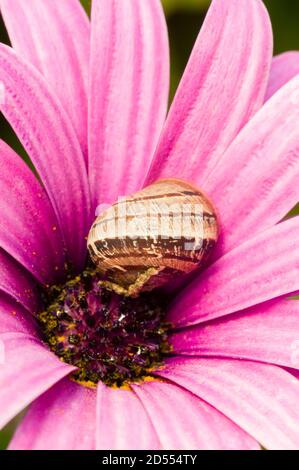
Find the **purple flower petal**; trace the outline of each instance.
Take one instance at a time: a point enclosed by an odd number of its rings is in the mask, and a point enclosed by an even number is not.
[[[173,103],[151,168],[147,179],[147,183],[162,177],[178,177],[194,182],[202,188],[208,175],[222,156],[224,152],[244,125],[263,103],[268,79],[272,56],[272,33],[268,15],[261,1],[251,0],[214,0],[211,6],[195,46]]]
[[[96,399],[96,391],[79,385],[71,381],[67,378],[62,380],[41,396],[31,405],[25,417],[19,426],[10,444],[10,450],[91,450],[95,449]]]
[[[299,290],[299,252],[298,247],[299,217],[295,217],[274,227],[253,238],[227,254],[214,263],[186,288],[182,292],[174,301],[169,314],[169,320],[177,326],[187,326],[223,316],[261,303],[283,295],[287,295]]]
[[[299,74],[299,51],[289,51],[274,57],[272,64],[267,92],[266,93],[266,101],[284,85],[294,77]]]
[[[110,388],[100,383],[98,387],[97,416],[97,449],[126,450],[160,449],[161,447],[150,418],[139,399],[132,390],[116,389]]]
[[[44,190],[33,174],[17,154],[2,141],[0,141],[1,176],[0,181],[0,247],[23,266],[42,283],[46,284],[54,282],[61,278],[65,272],[64,264],[65,260],[64,253],[64,247],[56,216]]]
[[[151,160],[165,117],[167,106],[169,78],[169,59],[167,29],[161,5],[159,0],[141,1],[127,0],[123,2],[107,0],[93,0],[92,7],[91,76],[89,103],[89,170],[94,208],[99,203],[114,203],[118,196],[122,196],[140,189]]]
[[[87,175],[83,156],[73,128],[60,102],[51,91],[45,80],[35,68],[27,63],[10,48],[0,44],[0,78],[4,91],[3,101],[0,107],[3,113],[15,131],[28,153],[44,184],[57,216],[66,244],[69,256],[75,267],[80,267],[86,255],[86,237],[91,221]]]
[[[232,358],[242,358],[289,367],[299,368],[299,359],[295,362],[295,348],[297,344],[299,349],[299,302],[295,300],[276,300],[248,309],[243,312],[174,333],[171,338],[171,343],[176,354],[204,356],[216,356]]]
[[[38,338],[39,333],[38,330],[37,325],[32,315],[29,314],[23,307],[8,296],[0,292],[0,334],[7,333],[13,333],[17,332],[26,334]],[[2,365],[1,363],[0,370],[1,370]]]
[[[10,296],[30,312],[33,313],[38,312],[40,303],[38,291],[35,283],[31,276],[14,260],[1,249],[0,250],[0,290]]]
[[[298,380],[279,367],[246,361],[211,358],[203,358],[189,359],[172,359],[167,366],[159,371],[159,375],[180,385],[198,396],[221,412],[243,429],[266,448],[270,450],[283,449],[297,449],[299,445],[299,430],[298,426],[299,414],[298,402],[299,386]]]
[[[297,202],[299,198],[299,128],[298,124],[299,114],[299,76],[286,85],[256,114],[239,135],[223,157],[220,163],[212,173],[205,184],[204,189],[213,199],[219,214],[222,232],[221,238],[218,242],[218,256],[230,250],[244,241],[280,221]]]
[[[299,380],[299,371],[297,370],[291,369],[287,369],[289,373],[290,373]]]
[[[41,71],[46,78],[52,89],[60,99],[74,126],[84,154],[87,159],[87,99],[90,35],[90,25],[86,15],[78,0],[44,0],[40,1],[32,0],[0,0],[1,11],[14,49],[25,59]]]
[[[173,384],[156,381],[133,386],[134,390],[142,402],[150,417],[158,434],[163,449],[186,450],[190,449],[213,450],[246,450],[260,449],[258,443],[241,429],[211,406],[189,392]]]
[[[9,333],[0,335],[0,340],[4,348],[4,364],[0,364],[0,401],[1,405],[0,414],[0,429],[15,416],[30,404],[34,400],[62,378],[70,373],[75,368],[62,362],[40,342],[33,337],[20,333]]]

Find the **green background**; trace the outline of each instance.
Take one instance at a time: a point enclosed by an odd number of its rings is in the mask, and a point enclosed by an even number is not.
[[[208,0],[162,0],[167,18],[170,39],[171,53],[171,96],[173,96],[176,88],[185,66],[193,44],[200,28],[210,1]],[[279,53],[287,50],[299,50],[299,0],[264,0],[270,14],[273,26],[275,42],[275,53]],[[16,138],[7,124],[4,120],[0,118],[0,137],[5,140],[26,158],[25,154]],[[0,449],[4,449],[9,441],[17,420],[16,420],[0,433]],[[8,40],[3,23],[0,23],[0,40],[7,43]],[[91,0],[81,0],[84,6],[89,12]]]

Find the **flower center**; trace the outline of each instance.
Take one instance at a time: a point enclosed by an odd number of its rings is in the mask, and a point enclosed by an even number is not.
[[[137,298],[123,297],[107,290],[99,285],[100,278],[96,271],[86,270],[79,276],[69,281],[63,286],[55,286],[50,288],[45,295],[46,309],[37,316],[39,320],[45,341],[49,344],[52,351],[64,361],[77,367],[73,375],[73,379],[85,385],[92,385],[102,381],[107,385],[120,387],[146,378],[152,370],[162,365],[164,356],[171,351],[168,341],[168,331],[171,325],[164,321],[165,313],[165,306],[159,301],[157,293],[153,294],[148,293],[142,294]]]

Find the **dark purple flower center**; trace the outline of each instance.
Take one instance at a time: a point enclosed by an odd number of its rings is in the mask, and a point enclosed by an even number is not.
[[[170,352],[168,337],[169,324],[165,322],[165,306],[156,294],[143,294],[136,298],[122,297],[99,286],[99,277],[95,271],[86,270],[81,275],[61,286],[50,288],[45,297],[46,309],[39,314],[39,320],[45,340],[49,345],[52,351],[64,361],[79,368],[73,373],[73,377],[77,382],[96,384],[101,381],[110,386],[122,386],[134,381],[142,380],[163,363],[163,357]]]

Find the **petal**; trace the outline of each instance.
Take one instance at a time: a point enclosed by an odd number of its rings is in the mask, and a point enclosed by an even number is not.
[[[14,332],[24,333],[31,336],[38,337],[38,329],[36,324],[33,318],[21,305],[17,303],[6,295],[0,292],[0,334],[7,333],[16,333]],[[1,345],[0,348],[1,351]],[[1,370],[1,364],[0,367]]]
[[[38,311],[40,302],[36,284],[29,274],[14,260],[1,249],[0,250],[0,291],[6,293],[30,312],[34,313]]]
[[[298,380],[279,367],[246,361],[219,359],[198,359],[172,359],[164,370],[159,371],[159,375],[184,387],[216,408],[257,440],[264,447],[270,450],[283,449],[297,449],[299,444],[299,430],[298,426],[299,414],[298,402],[299,384]]]
[[[10,450],[93,450],[95,447],[95,431],[96,391],[77,384],[71,381],[67,378],[62,380],[41,396],[31,405],[25,417],[17,429],[16,433],[9,446]]]
[[[299,302],[295,300],[280,300],[275,300],[227,317],[174,333],[170,340],[176,354],[207,356],[216,356],[232,358],[241,358],[276,364],[287,367],[299,367],[299,361],[295,364],[296,350],[296,345],[299,351]]]
[[[288,372],[295,376],[299,381],[299,372],[298,370],[288,369]],[[298,357],[298,352],[297,354],[297,359]]]
[[[25,0],[0,0],[0,8],[14,49],[25,59],[36,67],[46,78],[52,89],[60,99],[77,133],[83,152],[87,156],[87,97],[90,39],[90,27],[88,19],[78,0]]]
[[[272,64],[267,92],[266,93],[266,101],[284,85],[294,77],[299,74],[299,51],[289,51],[274,57]]]
[[[145,407],[153,423],[163,447],[163,449],[186,450],[190,449],[213,450],[259,449],[261,447],[251,437],[211,406],[189,392],[173,384],[154,381],[156,382],[144,383],[139,386],[133,386],[133,388]]]
[[[30,403],[62,378],[70,373],[74,368],[62,362],[41,343],[32,337],[21,333],[9,333],[0,335],[0,341],[4,349],[4,364],[0,364],[0,401],[1,405],[0,416],[0,429],[22,410]]]
[[[214,0],[209,11],[196,43],[173,103],[151,168],[147,179],[147,183],[162,177],[179,177],[202,186],[210,172],[219,160],[224,152],[244,125],[263,103],[272,57],[272,35],[269,17],[261,1],[252,0]]]
[[[56,281],[64,275],[65,269],[64,247],[56,216],[44,190],[33,174],[21,159],[4,142],[0,140],[1,175],[0,182],[0,247],[23,266],[42,283],[46,284]]]
[[[100,383],[98,387],[97,412],[97,449],[122,450],[132,450],[161,449],[160,444],[150,419],[142,404],[132,390],[118,389],[114,389],[106,386]]]
[[[44,184],[57,216],[59,224],[64,236],[70,258],[76,267],[80,266],[86,255],[86,237],[91,222],[90,213],[87,174],[83,156],[73,128],[60,102],[51,91],[45,80],[35,68],[28,64],[9,47],[0,44],[0,80],[2,84],[4,98],[0,104],[1,110],[13,128],[29,155]]]
[[[218,243],[218,255],[227,251],[251,237],[280,221],[299,200],[299,128],[297,124],[299,117],[299,77],[296,77],[278,92],[265,105],[253,118],[242,131],[223,157],[221,162],[207,180],[203,189],[212,197],[218,211],[221,223],[222,235]]]
[[[194,281],[174,300],[172,308],[169,314],[169,320],[179,326],[186,326],[230,314],[280,296],[293,293],[299,289],[299,253],[298,249],[299,217],[296,217],[280,224],[266,231],[225,255],[203,272],[201,276]]]
[[[169,78],[169,59],[167,29],[161,5],[159,0],[129,0],[122,2],[107,0],[94,0],[92,4],[91,77],[89,101],[90,105],[89,124],[89,169],[94,207],[100,203],[114,203],[119,196],[134,192],[140,188],[151,160],[165,117],[167,107]]]

